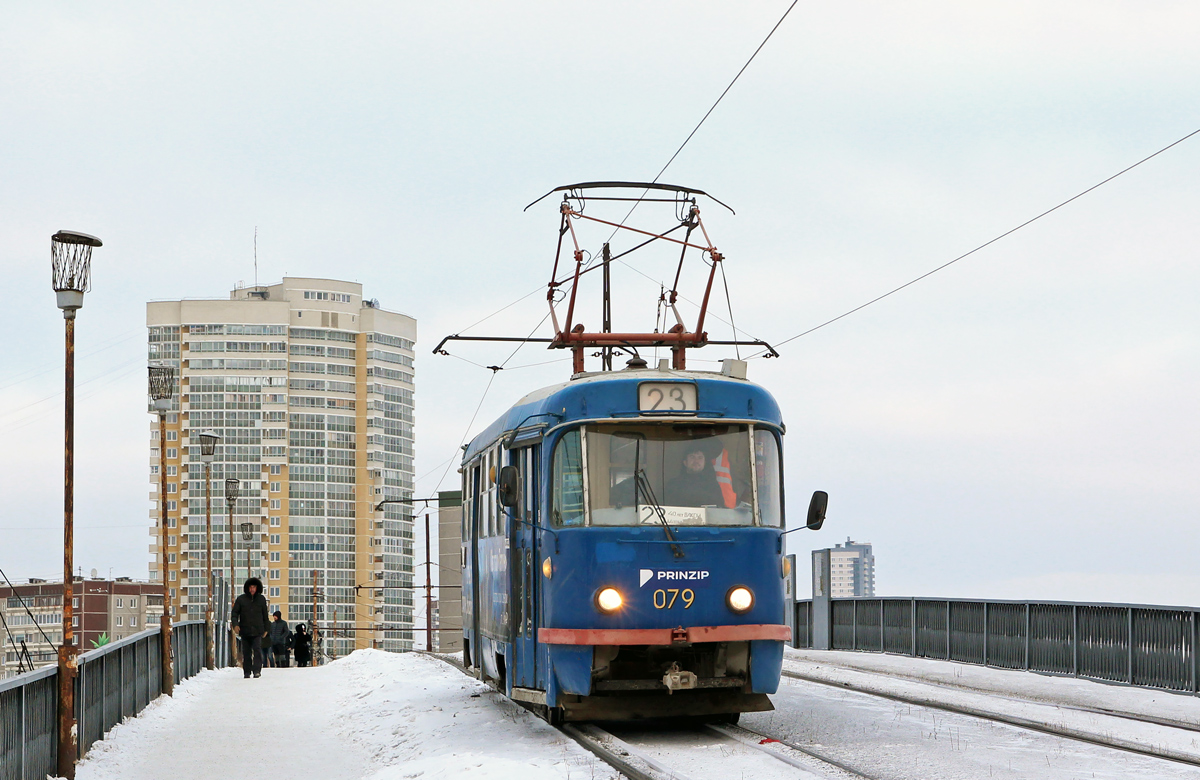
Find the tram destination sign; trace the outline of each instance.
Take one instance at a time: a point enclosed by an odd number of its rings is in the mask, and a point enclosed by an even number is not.
[[[694,384],[682,382],[643,382],[638,387],[639,411],[662,413],[697,410],[697,389]]]

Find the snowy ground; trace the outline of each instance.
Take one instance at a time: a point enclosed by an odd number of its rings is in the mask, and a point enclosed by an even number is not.
[[[238,669],[205,672],[177,686],[175,698],[162,697],[97,743],[78,767],[77,780],[147,780],[282,775],[338,780],[394,780],[452,778],[487,780],[591,780],[615,777],[615,772],[556,730],[470,677],[432,657],[363,650],[328,666],[311,669],[265,669],[260,680],[244,680]],[[777,711],[743,716],[745,726],[800,744],[885,780],[972,780],[982,778],[1200,780],[1200,768],[1137,755],[963,715],[888,700],[826,684],[788,678],[773,698]],[[870,654],[788,650],[784,667],[816,679],[975,708],[1084,729],[1200,757],[1200,732],[1123,720],[1080,710],[1086,708],[1131,712],[1186,724],[1200,724],[1200,698],[928,660]],[[717,742],[692,745],[716,766],[736,756]],[[693,739],[694,727],[669,736],[677,741]],[[722,776],[735,780],[741,765],[737,760]],[[634,731],[625,737],[653,746]]]
[[[892,701],[824,684],[786,679],[773,699],[777,711],[743,716],[743,725],[811,748],[876,777],[892,780],[967,780],[975,778],[1043,778],[1047,780],[1097,778],[1112,780],[1200,778],[1198,767],[1141,756],[954,713]],[[850,682],[857,687],[957,705],[969,704],[988,711],[1014,713],[1032,720],[1042,719],[1054,725],[1081,724],[1098,716],[1068,709],[1072,706],[1154,711],[1154,699],[1164,703],[1155,713],[1191,723],[1200,710],[1200,700],[1163,693],[920,659],[870,654],[788,650],[784,668],[832,682]],[[1200,754],[1200,734],[1110,718],[1091,721],[1090,727],[1108,736],[1153,743],[1186,753]]]
[[[177,686],[174,698],[161,697],[138,716],[114,728],[104,741],[95,744],[77,770],[77,780],[189,780],[193,778],[299,776],[324,780],[385,780],[455,778],[486,780],[578,780],[615,777],[609,767],[537,718],[440,661],[415,654],[400,655],[362,649],[328,666],[305,669],[264,669],[261,679],[244,680],[239,670],[228,669],[202,673]]]

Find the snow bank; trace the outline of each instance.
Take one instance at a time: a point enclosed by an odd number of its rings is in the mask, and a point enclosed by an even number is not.
[[[77,767],[77,780],[209,780],[215,776],[264,777],[295,774],[327,780],[395,780],[449,778],[488,780],[560,780],[615,777],[613,770],[547,724],[444,662],[423,656],[362,649],[334,663],[316,668],[263,669],[261,679],[244,679],[240,669],[207,670],[176,686],[174,697],[159,697],[138,716],[116,726]]]
[[[569,778],[616,777],[615,772],[555,729],[481,683],[441,661],[419,654],[395,654],[374,650],[359,650],[327,668],[340,670],[346,676],[347,693],[334,716],[340,735],[367,752],[376,767],[369,780],[468,778],[480,780],[557,780]]]

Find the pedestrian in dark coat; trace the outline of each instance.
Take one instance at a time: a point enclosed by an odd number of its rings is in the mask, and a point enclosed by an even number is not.
[[[289,667],[288,647],[292,634],[286,622],[282,620],[281,610],[273,612],[273,619],[268,630],[273,665],[279,667]]]
[[[293,651],[297,666],[302,667],[308,666],[311,660],[312,639],[304,623],[299,623],[293,637]]]
[[[244,678],[261,677],[262,657],[261,653],[262,641],[268,634],[269,622],[267,602],[262,593],[262,582],[257,578],[252,577],[245,582],[243,594],[238,596],[234,604],[231,617],[234,632],[240,636],[243,659]]]

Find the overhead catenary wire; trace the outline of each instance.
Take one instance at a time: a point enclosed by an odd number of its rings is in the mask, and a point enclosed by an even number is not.
[[[705,113],[700,120],[656,175],[651,183],[657,183],[662,176],[696,134],[765,46],[797,4],[799,0],[793,0],[780,18],[738,72]],[[632,205],[629,210],[619,224],[610,235],[606,243],[612,239],[640,204],[648,191],[647,189]],[[633,268],[629,264],[622,262],[628,267]]]
[[[794,0],[714,102],[655,176],[651,183],[657,183],[662,176],[709,118],[765,46],[797,4],[799,0]],[[535,294],[544,288],[538,287],[465,328],[461,332],[468,331]],[[661,284],[661,280],[656,280],[623,260],[617,261],[654,282]],[[641,202],[645,192],[633,204],[621,222],[622,226]],[[609,242],[619,229],[617,227],[609,237]],[[559,283],[567,281],[571,275],[567,274]],[[688,301],[697,306],[694,301]]]
[[[915,278],[841,314],[786,339],[775,343],[777,348],[803,337],[856,313],[907,288],[1005,238],[1077,200],[1200,133],[1200,127],[1178,139],[1067,199],[966,252]],[[763,351],[750,357],[759,357],[767,353]]]

